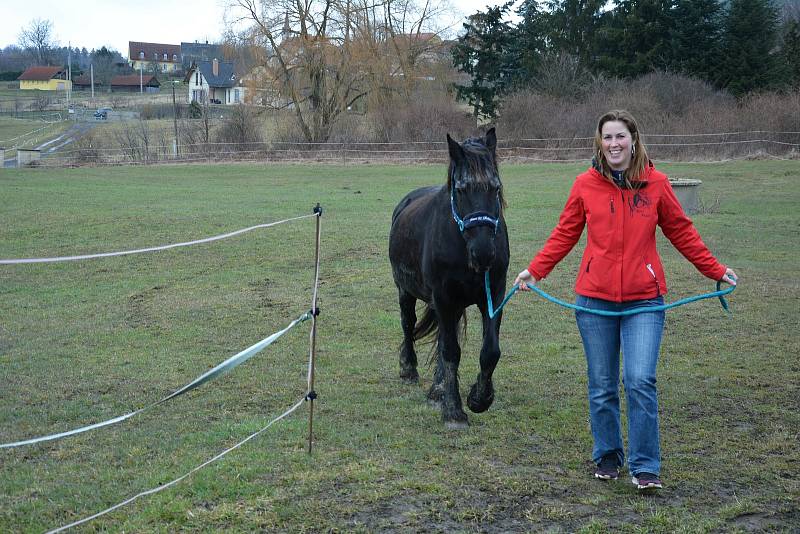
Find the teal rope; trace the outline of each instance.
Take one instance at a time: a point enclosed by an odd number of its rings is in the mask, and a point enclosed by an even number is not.
[[[678,306],[705,299],[717,297],[725,311],[730,313],[727,301],[724,296],[733,292],[736,286],[731,286],[721,291],[721,281],[716,283],[717,291],[700,295],[685,298],[669,304],[639,307],[618,312],[586,308],[560,300],[548,294],[535,285],[526,283],[527,287],[534,291],[547,300],[563,307],[604,316],[624,316],[647,312],[664,311]],[[487,299],[489,316],[492,320],[519,289],[519,285],[515,284],[496,310],[493,306],[488,270],[485,274],[485,287]]]

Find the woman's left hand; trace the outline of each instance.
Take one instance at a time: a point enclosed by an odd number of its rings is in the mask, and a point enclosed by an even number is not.
[[[732,268],[726,268],[726,272],[720,280],[723,281],[733,286],[737,286],[738,277]]]

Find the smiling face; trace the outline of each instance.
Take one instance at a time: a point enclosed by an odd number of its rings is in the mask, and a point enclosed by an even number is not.
[[[630,165],[632,157],[631,149],[633,145],[633,141],[631,133],[625,123],[621,121],[613,120],[604,123],[601,130],[601,148],[604,156],[610,168],[614,170],[621,171],[627,170]]]

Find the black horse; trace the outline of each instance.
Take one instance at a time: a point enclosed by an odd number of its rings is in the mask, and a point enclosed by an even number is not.
[[[398,287],[402,326],[404,338],[400,351],[400,376],[408,383],[418,383],[417,360],[414,342],[428,335],[437,335],[437,364],[428,399],[441,406],[444,423],[449,428],[464,428],[468,426],[467,414],[463,411],[458,382],[458,369],[461,353],[458,337],[458,327],[468,306],[476,304],[481,311],[483,324],[483,341],[480,356],[481,370],[466,402],[472,411],[478,413],[487,410],[494,400],[492,375],[500,356],[499,336],[502,314],[489,319],[484,276],[488,270],[493,302],[503,299],[509,258],[508,234],[503,217],[504,197],[496,160],[496,136],[493,128],[482,138],[469,138],[461,145],[447,136],[450,160],[446,185],[418,189],[408,194],[394,210],[389,241],[389,253],[395,283]],[[418,299],[427,304],[422,319],[417,323],[415,304]]]

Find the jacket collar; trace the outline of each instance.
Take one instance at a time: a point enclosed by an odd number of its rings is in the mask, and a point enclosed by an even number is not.
[[[645,170],[645,174],[644,178],[633,183],[631,189],[640,189],[647,186],[650,178],[655,169],[655,167],[652,161],[648,161],[648,164]],[[593,156],[590,170],[591,174],[595,177],[616,186],[615,182],[606,177],[603,173],[599,163],[596,157]],[[621,189],[629,189],[627,186],[623,185]]]

